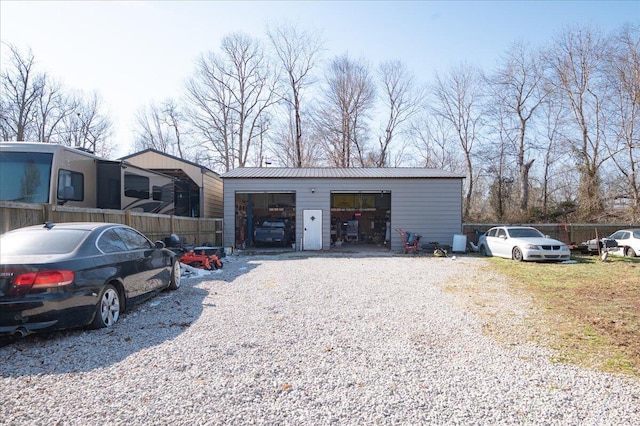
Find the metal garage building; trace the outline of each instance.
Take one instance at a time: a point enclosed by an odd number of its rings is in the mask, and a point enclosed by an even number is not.
[[[224,245],[233,247],[253,245],[253,232],[264,220],[282,220],[290,227],[292,238],[286,243],[294,243],[299,250],[328,250],[337,242],[342,241],[352,244],[384,245],[386,238],[390,237],[391,249],[401,249],[402,239],[396,228],[423,235],[422,242],[437,241],[441,244],[452,245],[454,234],[462,234],[462,183],[465,176],[440,170],[420,168],[237,168],[222,175],[224,206]]]

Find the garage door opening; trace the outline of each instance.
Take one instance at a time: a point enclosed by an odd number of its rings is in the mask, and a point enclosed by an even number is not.
[[[331,245],[352,244],[381,245],[387,244],[390,238],[391,198],[391,191],[365,192],[345,192],[331,191]]]
[[[292,192],[258,192],[254,193],[238,192],[235,196],[235,232],[236,246],[243,247],[275,246],[290,247],[295,240],[296,195]]]

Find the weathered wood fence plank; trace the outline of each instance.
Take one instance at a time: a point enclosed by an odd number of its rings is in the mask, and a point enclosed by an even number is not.
[[[162,240],[174,233],[184,239],[188,244],[201,245],[208,244],[221,247],[223,243],[223,232],[222,219],[216,218],[193,218],[138,212],[91,208],[80,208],[40,204],[5,202],[0,202],[0,233],[26,226],[42,224],[46,222],[101,222],[126,224],[142,232],[154,241]]]

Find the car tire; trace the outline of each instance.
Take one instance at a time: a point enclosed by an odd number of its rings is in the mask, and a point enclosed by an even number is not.
[[[108,283],[101,292],[98,302],[96,306],[96,310],[92,324],[92,327],[97,329],[111,327],[117,322],[121,310],[120,295],[114,286]]]
[[[181,267],[180,262],[176,259],[173,264],[170,274],[170,279],[168,289],[173,291],[178,289],[181,285]]]
[[[479,248],[479,254],[482,256],[488,256],[486,248],[484,245],[481,245]]]
[[[512,258],[517,261],[523,261],[523,254],[520,248],[518,247],[514,247],[512,251]]]
[[[629,247],[625,249],[625,256],[630,257],[635,257],[636,255],[636,254],[633,248]]]

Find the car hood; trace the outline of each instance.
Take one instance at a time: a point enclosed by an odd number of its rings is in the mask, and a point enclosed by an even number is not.
[[[562,242],[554,239],[541,237],[537,238],[533,237],[535,238],[512,238],[512,240],[524,243],[524,244],[545,245],[565,245]]]

